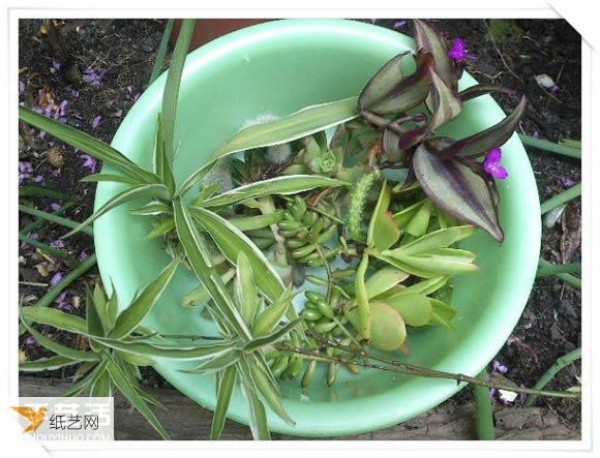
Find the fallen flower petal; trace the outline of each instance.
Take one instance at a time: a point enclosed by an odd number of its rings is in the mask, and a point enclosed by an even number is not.
[[[60,249],[65,248],[65,245],[63,241],[61,240],[55,240],[50,243],[50,247],[51,246],[55,248],[59,248]]]
[[[86,154],[81,154],[80,157],[84,162],[83,163],[83,167],[87,168],[91,173],[95,173],[97,164],[97,160],[91,156]]]
[[[467,47],[466,42],[463,38],[457,38],[453,40],[451,49],[448,51],[448,55],[456,62],[462,62],[466,60],[470,57]]]
[[[57,271],[52,277],[50,281],[50,285],[53,287],[55,287],[62,281],[64,277],[64,273],[60,271]]]
[[[58,203],[52,203],[51,202],[50,207],[53,211],[57,212],[61,210],[62,210],[62,206]]]
[[[102,121],[102,116],[97,116],[93,119],[92,123],[92,127],[94,128],[97,128],[100,124]]]

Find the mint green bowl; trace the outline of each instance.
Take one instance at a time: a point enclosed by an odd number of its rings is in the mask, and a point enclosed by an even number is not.
[[[355,96],[380,66],[398,53],[415,48],[412,38],[372,25],[346,20],[287,20],[261,24],[224,36],[191,53],[186,63],[181,91],[176,139],[181,142],[174,169],[179,183],[210,158],[246,121],[266,112],[282,117],[306,106]],[[507,236],[502,246],[484,233],[477,233],[463,245],[476,253],[480,271],[457,278],[453,305],[458,309],[454,331],[438,328],[414,331],[409,340],[411,356],[398,355],[408,362],[446,371],[475,375],[500,351],[524,309],[533,283],[540,247],[540,223],[538,193],[527,154],[516,135],[503,148],[505,165],[511,177],[499,183],[502,198],[501,219]],[[301,390],[298,381],[281,383],[285,406],[297,423],[291,427],[269,412],[272,431],[312,437],[352,434],[376,430],[408,420],[440,404],[464,386],[450,380],[413,378],[395,373],[365,370],[357,376],[344,372],[334,387],[327,388],[321,376],[309,389]],[[105,286],[113,282],[123,305],[128,303],[138,288],[150,282],[169,261],[159,242],[143,240],[151,227],[147,218],[128,215],[134,203],[114,209],[95,223],[94,232],[99,268]],[[114,138],[112,145],[141,166],[150,169],[156,124],[165,78],[163,74],[140,98],[127,115]],[[182,298],[197,282],[193,275],[182,267],[145,324],[165,334],[199,334],[213,330],[212,324],[201,317],[198,309],[181,307]],[[185,374],[177,370],[195,365],[159,359],[155,369],[184,394],[211,410],[216,405],[214,377]],[[445,130],[457,139],[494,124],[506,116],[489,95],[468,102],[463,114]],[[235,391],[228,418],[248,425],[249,416],[242,392]],[[116,183],[101,183],[97,188],[96,209],[122,188]],[[463,88],[476,83],[467,73],[460,82]]]

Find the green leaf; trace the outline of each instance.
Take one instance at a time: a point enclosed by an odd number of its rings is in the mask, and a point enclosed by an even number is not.
[[[238,132],[229,142],[220,149],[215,159],[221,158],[235,152],[284,143],[288,143],[294,140],[305,137],[355,118],[358,114],[356,109],[357,97],[353,97],[345,99],[306,107],[284,118],[266,123],[258,124],[247,127]]]
[[[403,80],[402,66],[404,61],[413,57],[412,52],[408,51],[396,56],[389,60],[369,81],[362,91],[359,97],[358,104],[361,111],[368,110],[390,94],[395,87]]]
[[[82,351],[67,347],[45,336],[37,331],[24,320],[21,321],[29,332],[42,346],[56,354],[72,360],[81,361],[99,361],[101,357],[92,352]]]
[[[357,323],[356,327],[358,332],[359,339],[369,341],[371,337],[371,320],[369,304],[365,281],[365,277],[369,261],[368,255],[364,254],[362,258],[356,273],[355,284],[357,307]]]
[[[446,285],[448,281],[448,277],[442,276],[431,278],[414,284],[404,289],[396,294],[413,294],[417,293],[425,295],[429,295],[437,291],[441,288]]]
[[[132,381],[118,364],[115,363],[114,360],[109,360],[106,367],[115,385],[129,401],[144,417],[159,434],[164,440],[170,440],[170,436],[164,429],[155,415],[143,399],[138,393],[136,389],[137,382],[132,383]]]
[[[33,322],[50,326],[77,334],[87,335],[87,324],[81,317],[71,314],[63,312],[57,309],[47,307],[33,306],[21,307],[21,316],[28,322]]]
[[[112,397],[112,383],[111,378],[108,372],[104,372],[97,377],[95,381],[91,385],[90,392],[90,396],[95,397]]]
[[[381,295],[393,288],[400,283],[406,280],[409,276],[409,274],[394,267],[387,266],[380,269],[368,278],[365,284],[366,293],[369,300]]]
[[[395,309],[400,314],[407,325],[416,327],[426,325],[432,319],[432,307],[430,301],[425,295],[417,293],[407,294],[402,291],[401,293],[390,296],[386,298],[385,302]]]
[[[255,337],[259,337],[264,336],[272,332],[273,330],[283,318],[289,310],[291,308],[293,308],[292,300],[296,293],[292,292],[294,287],[290,286],[283,292],[279,298],[257,315],[256,319],[253,321],[252,330],[252,335]]]
[[[439,153],[445,158],[449,158],[457,156],[464,157],[474,157],[486,154],[494,148],[500,146],[509,140],[525,112],[527,100],[523,95],[518,105],[512,113],[497,124],[486,129],[478,133],[453,143]]]
[[[450,248],[440,248],[418,255],[407,255],[397,250],[385,251],[381,253],[381,258],[390,261],[399,268],[418,276],[429,278],[441,275],[452,275],[475,271],[479,268],[471,262],[476,258],[474,254],[468,251]]]
[[[421,254],[437,248],[444,248],[468,237],[474,232],[475,228],[473,226],[465,225],[460,226],[454,226],[434,231],[427,234],[411,242],[402,245],[396,249],[405,254],[410,255]]]
[[[202,305],[207,303],[211,298],[210,293],[204,284],[200,284],[199,286],[195,288],[186,295],[183,300],[183,306],[189,306]],[[235,277],[236,273],[236,269],[230,269],[221,276],[221,280],[225,286]]]
[[[335,187],[349,184],[343,181],[317,175],[293,175],[289,176],[283,176],[269,179],[241,186],[208,199],[202,203],[202,207],[207,208],[219,206],[226,206],[241,202],[249,199],[256,198],[277,194],[285,195],[298,193],[311,190],[318,187]]]
[[[175,229],[175,223],[173,218],[169,218],[161,221],[146,235],[145,239],[150,240],[155,239],[161,237]]]
[[[428,54],[417,56],[417,69],[415,73],[405,78],[389,92],[379,101],[368,107],[363,110],[379,115],[388,115],[402,113],[406,112],[422,104],[427,96],[431,83],[431,77],[430,70],[433,64],[433,58]]]
[[[104,335],[112,329],[113,323],[110,318],[108,310],[108,299],[104,290],[99,282],[95,286],[93,292],[88,291],[86,305],[86,311],[91,308],[95,309],[99,319],[101,322],[101,327],[99,332],[95,332],[90,329],[90,324],[88,320],[88,330],[91,334]]]
[[[211,429],[210,439],[215,440],[219,439],[223,430],[226,418],[226,414],[230,403],[235,386],[237,377],[237,370],[235,366],[229,366],[224,371],[219,381],[218,390],[217,403],[214,414]]]
[[[212,266],[211,256],[205,243],[192,221],[192,217],[183,203],[180,197],[176,197],[173,202],[174,214],[177,232],[190,266],[201,282],[207,287],[216,306],[225,317],[230,326],[234,327],[239,335],[251,339],[251,335],[235,305],[228,294],[219,276],[215,275]],[[235,258],[237,259],[237,252]]]
[[[429,226],[430,221],[432,212],[433,205],[431,200],[427,199],[418,209],[414,214],[411,220],[407,224],[405,229],[407,234],[409,234],[415,237],[419,237],[426,233]]]
[[[234,288],[236,304],[240,311],[245,323],[250,327],[258,310],[260,303],[259,291],[255,283],[252,265],[242,250],[237,259],[236,277],[234,284]]]
[[[218,354],[211,359],[190,370],[181,370],[181,372],[200,375],[204,375],[211,374],[216,372],[219,373],[223,370],[237,363],[240,359],[241,353],[232,348],[231,350]]]
[[[94,366],[91,371],[87,373],[84,378],[80,380],[69,388],[67,391],[64,392],[59,396],[64,397],[80,396],[85,393],[89,395],[92,386],[95,382],[105,371],[106,361],[102,361]],[[85,363],[77,369],[78,373],[84,366],[92,363]]]
[[[211,211],[201,208],[191,208],[190,212],[200,227],[208,233],[228,260],[235,266],[239,253],[243,252],[251,265],[255,281],[262,292],[272,301],[277,300],[285,289],[283,282],[262,251],[257,248],[248,237],[236,228],[228,221]]]
[[[150,216],[148,215],[155,216],[165,214],[172,214],[172,210],[170,206],[165,203],[157,201],[153,201],[143,206],[133,210],[129,210],[128,213],[133,215]]]
[[[434,66],[436,71],[447,85],[452,88],[456,89],[457,85],[456,78],[452,69],[452,63],[448,55],[448,50],[446,42],[442,35],[426,22],[421,20],[414,19],[415,33],[415,37],[417,44],[417,49],[429,53],[433,56]]]
[[[47,358],[41,358],[34,361],[29,361],[19,364],[19,370],[25,372],[37,372],[47,370],[55,370],[60,368],[74,365],[80,363],[80,361],[67,358],[63,356],[55,356]]]
[[[374,347],[386,351],[394,351],[399,349],[404,343],[407,337],[406,327],[403,319],[399,312],[389,305],[381,302],[373,302],[369,304],[372,327],[370,344]]]
[[[376,206],[371,217],[368,231],[367,242],[368,246],[373,246],[379,250],[385,250],[389,248],[397,242],[400,236],[400,231],[388,210],[391,197],[391,190],[387,184],[387,181],[384,181]]]
[[[102,173],[85,176],[78,181],[83,182],[116,182],[134,185],[139,185],[140,181],[127,176],[112,174]]]
[[[498,241],[503,241],[504,235],[498,217],[495,196],[484,180],[467,166],[455,160],[442,160],[438,154],[431,154],[423,144],[417,148],[412,161],[414,172],[424,191],[434,203],[448,213],[461,221],[475,225],[484,229]]]
[[[151,357],[141,355],[137,353],[119,352],[119,356],[123,361],[135,366],[143,367],[154,366],[154,361]]]
[[[115,195],[88,218],[67,234],[60,238],[63,239],[69,237],[78,232],[110,210],[122,204],[135,199],[143,197],[146,198],[158,198],[169,199],[168,189],[163,184],[144,184],[142,185],[131,186]]]
[[[234,347],[234,343],[215,343],[211,341],[206,344],[201,346],[197,345],[188,347],[179,345],[167,346],[161,346],[145,342],[120,340],[101,338],[97,338],[98,341],[105,345],[118,351],[130,353],[142,356],[167,358],[177,360],[191,360],[209,358],[229,351]]]
[[[422,199],[424,200],[415,203],[401,210],[393,215],[393,219],[401,230],[405,230],[406,227],[414,217],[421,207],[423,205],[427,202],[427,199]]]
[[[79,130],[33,111],[20,105],[19,110],[19,118],[23,121],[39,129],[43,130],[74,147],[104,162],[115,166],[124,174],[138,183],[158,183],[158,177],[152,173],[145,171],[119,152],[108,145]]]
[[[155,305],[173,277],[176,271],[180,261],[179,259],[173,259],[165,268],[154,281],[145,288],[137,299],[118,316],[114,327],[108,335],[110,338],[119,339],[128,336],[143,320]]]
[[[432,306],[432,317],[431,324],[436,324],[444,326],[450,329],[454,329],[453,328],[451,321],[457,313],[456,309],[455,309],[448,304],[438,299],[430,298],[430,302]]]
[[[254,440],[271,440],[271,438],[264,406],[253,389],[248,382],[244,381],[242,384],[248,400],[250,412],[250,420],[249,424],[252,434]]]
[[[241,231],[248,231],[260,229],[267,227],[273,224],[276,224],[283,219],[284,211],[276,211],[276,212],[268,214],[243,217],[238,217],[230,218],[229,222]]]
[[[272,333],[254,339],[244,345],[243,350],[249,352],[273,344],[289,333],[294,328],[299,324],[300,320],[298,319],[286,324]]]
[[[192,39],[195,26],[195,20],[191,19],[184,19],[179,34],[173,53],[170,67],[167,74],[167,79],[162,100],[162,113],[163,119],[161,125],[161,136],[164,141],[166,164],[172,163],[174,156],[174,136],[176,124],[177,108],[177,104],[181,80],[182,75],[187,53]]]
[[[154,151],[154,166],[155,172],[162,182],[169,190],[171,194],[175,194],[176,186],[175,179],[173,175],[172,166],[171,166],[173,158],[172,156],[169,158],[163,135],[165,134],[164,132],[163,119],[160,113],[158,116],[158,125],[156,133],[156,137]],[[172,128],[174,130],[174,119]],[[163,98],[163,103],[166,101]]]
[[[87,294],[86,308],[85,312],[86,314],[86,322],[88,335],[104,336],[107,331],[104,326],[97,309],[90,297],[89,290]],[[102,351],[103,347],[91,338],[89,343],[92,350],[98,353]],[[105,322],[107,319],[106,314],[104,318]]]

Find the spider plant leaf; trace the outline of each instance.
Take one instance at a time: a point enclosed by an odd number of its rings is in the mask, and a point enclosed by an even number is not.
[[[430,78],[432,83],[431,90],[433,101],[433,115],[424,126],[409,131],[404,135],[400,136],[398,146],[400,150],[406,151],[421,142],[425,138],[441,126],[458,116],[462,110],[462,101],[455,95],[453,91],[436,72],[433,68],[430,68]]]
[[[22,307],[20,311],[24,320],[28,322],[33,322],[46,325],[77,334],[87,335],[88,331],[86,321],[80,317],[72,314],[66,313],[60,310],[48,307],[34,306],[28,306],[26,307]]]
[[[80,381],[83,378],[88,374],[97,366],[99,362],[97,361],[86,361],[88,362],[83,362],[81,366],[77,368],[71,379],[74,382]]]
[[[260,301],[259,292],[255,282],[252,265],[242,250],[237,258],[236,275],[234,285],[235,300],[244,321],[250,327],[259,308]]]
[[[215,343],[211,341],[203,345],[190,346],[188,347],[179,345],[175,346],[169,346],[157,345],[146,342],[132,341],[101,338],[96,339],[106,346],[121,352],[125,352],[148,357],[159,357],[177,360],[188,360],[203,359],[215,356],[229,351],[234,347],[234,343]]]
[[[172,57],[170,67],[167,72],[167,79],[163,95],[161,112],[163,118],[159,125],[160,131],[160,136],[164,142],[164,148],[165,164],[168,165],[173,162],[175,147],[175,141],[174,137],[176,125],[177,109],[177,105],[182,74],[186,58],[193,35],[196,20],[184,18],[179,34]]]
[[[100,173],[96,174],[88,175],[78,180],[81,182],[115,182],[128,184],[135,185],[139,185],[140,181],[124,175],[111,174],[105,173]]]
[[[248,401],[250,413],[250,420],[249,424],[252,434],[254,440],[271,440],[266,413],[264,405],[260,400],[253,388],[250,387],[248,383],[244,381],[242,385]]]
[[[201,375],[211,374],[216,372],[219,373],[225,369],[239,362],[241,355],[241,353],[232,348],[230,350],[216,355],[209,360],[190,370],[182,370],[179,372]]]
[[[95,332],[90,329],[90,324],[88,321],[88,330],[91,334],[104,335],[110,331],[114,323],[110,316],[108,305],[109,301],[104,290],[99,282],[95,286],[93,291],[86,294],[86,312],[88,308],[94,308],[101,323],[101,328],[99,332]]]
[[[401,233],[397,225],[388,211],[391,197],[391,190],[386,181],[384,181],[379,196],[378,200],[370,221],[367,238],[367,245],[372,246],[379,250],[385,250],[389,248],[397,242]]]
[[[83,378],[73,385],[65,392],[61,393],[60,397],[66,397],[79,396],[85,393],[89,393],[90,390],[95,381],[105,370],[106,365],[106,361],[105,360],[95,365]],[[80,368],[88,364],[92,364],[88,362],[83,364]]]
[[[280,297],[258,314],[252,324],[252,335],[255,337],[261,337],[270,334],[288,312],[290,308],[293,308],[292,300],[296,293],[292,292],[294,287],[290,286],[282,293]]]
[[[497,124],[486,129],[478,133],[453,143],[441,151],[440,155],[445,158],[451,158],[456,156],[463,157],[475,157],[487,154],[491,150],[507,142],[514,132],[526,110],[527,100],[523,95],[518,105],[509,116],[505,118]]]
[[[361,340],[369,341],[371,337],[371,319],[369,306],[368,295],[366,288],[365,277],[369,261],[369,257],[365,253],[362,257],[356,273],[355,284],[357,307],[357,327],[358,335]]]
[[[414,20],[415,32],[415,37],[417,44],[417,49],[430,54],[433,58],[435,70],[449,87],[456,89],[457,83],[452,67],[452,62],[448,55],[448,49],[446,41],[440,33],[431,25],[424,21],[416,19]]]
[[[180,261],[179,259],[173,259],[163,270],[155,280],[151,282],[133,302],[124,310],[119,315],[112,330],[108,334],[109,337],[115,339],[121,339],[129,335],[143,320],[156,304],[173,277],[176,271]]]
[[[215,275],[209,250],[193,222],[193,218],[184,205],[180,197],[176,197],[173,202],[175,220],[178,237],[183,247],[190,266],[201,282],[206,285],[216,306],[226,319],[227,323],[236,330],[238,335],[251,339],[251,335],[233,301],[227,292],[220,277]],[[233,256],[237,258],[237,253]]]
[[[165,203],[158,201],[153,201],[143,206],[133,210],[129,210],[128,213],[133,215],[150,216],[156,216],[166,214],[172,214],[172,210],[170,206]]]
[[[19,371],[28,372],[38,372],[48,370],[55,370],[60,368],[74,365],[80,363],[80,361],[69,358],[62,356],[55,356],[47,358],[41,358],[33,361],[29,361],[19,364]]]
[[[109,359],[106,367],[109,374],[116,387],[144,417],[159,434],[163,439],[170,440],[170,436],[160,423],[158,419],[135,388],[138,382],[133,381],[114,360]]]
[[[284,118],[270,122],[252,125],[241,130],[227,143],[221,148],[214,159],[218,159],[235,152],[286,143],[314,134],[352,119],[358,116],[357,107],[357,96],[345,99],[310,106],[302,109]]]
[[[453,244],[470,236],[475,231],[475,227],[468,225],[462,225],[460,226],[453,226],[431,232],[411,242],[404,244],[398,248],[403,254],[412,255],[421,254],[437,248],[443,248],[448,247]]]
[[[152,240],[163,236],[174,230],[175,230],[175,223],[173,218],[168,218],[161,221],[146,235],[145,239]]]
[[[300,321],[299,319],[286,324],[275,331],[269,334],[254,339],[245,344],[242,349],[245,351],[250,352],[265,346],[272,345],[286,335],[293,329],[297,326]]]
[[[204,284],[200,284],[188,293],[184,298],[182,304],[184,306],[193,306],[206,304],[211,298],[210,293]],[[230,269],[221,276],[221,280],[225,286],[236,276],[236,269]]]
[[[82,361],[98,362],[100,360],[100,356],[92,352],[78,350],[63,345],[49,338],[37,331],[26,321],[22,319],[22,323],[29,332],[37,341],[41,345],[47,349],[60,356],[75,360]]]
[[[295,194],[321,187],[335,187],[350,184],[343,181],[318,175],[291,175],[273,178],[241,186],[205,200],[202,204],[202,208],[206,208],[232,205],[250,199],[259,198],[272,195],[282,195]]]
[[[412,52],[408,51],[396,56],[389,60],[370,80],[364,88],[359,96],[358,103],[359,109],[362,111],[368,110],[387,96],[404,78],[402,68],[404,61],[412,56]]]
[[[368,301],[385,293],[404,281],[409,277],[409,274],[394,267],[387,266],[380,269],[366,280],[365,285]]]
[[[158,125],[156,135],[154,150],[154,171],[161,181],[169,190],[171,194],[174,194],[176,189],[176,185],[171,164],[172,164],[172,156],[169,160],[167,149],[163,135],[165,134],[163,124],[163,119],[160,113],[158,116]],[[174,123],[172,127],[174,130]]]
[[[258,249],[247,236],[228,221],[210,210],[196,207],[189,210],[200,227],[207,232],[217,245],[219,249],[232,264],[236,264],[239,253],[243,252],[251,265],[254,279],[262,292],[272,301],[277,300],[285,289],[284,283],[263,252]]]
[[[265,214],[241,217],[229,218],[230,223],[234,225],[238,229],[242,231],[250,231],[265,228],[273,224],[276,224],[283,219],[284,211],[279,210],[269,214]]]
[[[210,439],[215,440],[219,439],[224,428],[227,413],[236,383],[237,377],[237,370],[235,366],[229,366],[224,371],[219,381],[218,390],[217,403],[214,414],[211,427]]]
[[[400,294],[395,294],[386,298],[385,302],[396,310],[400,314],[407,325],[416,327],[423,326],[430,322],[432,315],[432,306],[429,300],[425,295],[419,293],[405,294],[403,290]]]
[[[426,98],[431,86],[431,75],[430,70],[433,66],[433,59],[431,55],[427,54],[418,55],[417,62],[417,69],[415,73],[405,78],[398,84],[383,98],[364,110],[379,115],[385,115],[396,114],[406,112],[422,104]]]
[[[90,396],[95,397],[112,397],[112,381],[110,376],[108,372],[104,372],[97,377],[95,381],[91,384],[90,391]]]
[[[485,230],[497,240],[501,242],[505,236],[500,225],[495,198],[485,181],[469,167],[455,160],[444,160],[439,155],[430,153],[423,143],[417,149],[414,155],[412,163],[415,174],[424,191],[435,204],[447,213],[461,221],[480,227]]]
[[[511,95],[515,93],[515,91],[511,89],[496,85],[492,84],[478,84],[459,92],[456,96],[464,102],[480,96],[488,94],[494,92],[502,93]]]
[[[67,234],[61,237],[63,239],[71,236],[80,231],[101,216],[110,210],[122,204],[135,199],[142,198],[160,198],[167,199],[169,198],[168,189],[163,184],[143,184],[139,185],[131,186],[115,195],[88,218]]]
[[[154,361],[151,357],[141,355],[136,353],[120,352],[119,357],[125,362],[130,364],[134,366],[143,367],[148,367],[154,365]]]
[[[107,313],[109,321],[109,328],[112,330],[117,319],[119,312],[119,304],[118,295],[113,283],[112,288],[112,292],[106,306],[107,308]]]
[[[468,251],[450,248],[438,248],[422,254],[416,255],[406,255],[400,251],[396,250],[389,250],[381,253],[384,258],[391,259],[398,261],[399,265],[404,266],[406,271],[415,275],[422,276],[423,271],[427,273],[426,278],[443,275],[452,275],[475,271],[479,268],[471,262],[476,258],[474,254]]]
[[[160,179],[154,174],[146,171],[138,166],[118,151],[106,144],[79,130],[35,112],[25,107],[19,106],[19,118],[23,121],[37,128],[45,131],[62,141],[106,163],[113,165],[125,175],[133,180],[138,184],[143,184],[158,183]]]

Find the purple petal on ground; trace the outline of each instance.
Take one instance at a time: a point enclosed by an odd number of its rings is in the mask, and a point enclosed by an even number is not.
[[[63,241],[61,240],[55,240],[50,243],[50,246],[61,249],[61,248],[65,248],[65,245]]]
[[[36,183],[42,183],[45,179],[42,175],[38,175],[34,177],[33,177],[32,181]]]
[[[31,163],[26,161],[19,161],[19,171],[22,173],[29,173],[33,172],[33,168]]]
[[[91,173],[95,173],[97,164],[97,160],[91,156],[86,154],[81,154],[80,157],[84,162],[83,163],[83,167],[87,168]]]
[[[407,23],[407,21],[405,20],[401,20],[399,21],[398,21],[393,24],[393,28],[396,29],[404,27]]]
[[[101,86],[103,77],[106,72],[105,70],[101,70],[97,71],[92,69],[88,69],[84,72],[83,79],[84,81],[93,86]]]
[[[505,373],[509,370],[507,366],[500,363],[499,361],[495,360],[493,362],[493,371],[496,371],[504,374]]]
[[[25,338],[24,340],[24,344],[27,346],[35,346],[39,345],[39,344],[36,338],[32,336]]]
[[[55,301],[56,305],[57,303],[57,308],[58,308],[65,311],[71,312],[75,309],[74,308],[72,304],[69,300],[68,298],[69,294],[68,292],[63,292]]]
[[[52,66],[55,70],[59,70],[60,69],[62,64],[58,61],[57,60],[53,60],[52,62]]]
[[[69,102],[67,100],[63,100],[60,104],[58,110],[59,116],[61,117],[65,117],[68,111]]]
[[[62,206],[58,203],[52,203],[51,202],[50,207],[53,211],[57,212],[61,210],[62,210]]]
[[[99,115],[94,118],[92,122],[92,126],[93,128],[97,128],[100,124],[102,121],[102,116]]]
[[[560,180],[562,185],[567,188],[573,187],[576,183],[575,181],[570,178],[562,176],[561,175]]]
[[[85,250],[82,250],[79,256],[79,260],[82,262],[88,259],[90,256],[87,252],[87,250],[83,249]]]
[[[26,88],[25,83],[24,83],[21,81],[19,81],[19,94],[22,94],[25,90]]]
[[[63,272],[59,271],[53,275],[53,276],[50,281],[50,285],[53,287],[55,287],[63,280],[64,276]]]

